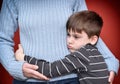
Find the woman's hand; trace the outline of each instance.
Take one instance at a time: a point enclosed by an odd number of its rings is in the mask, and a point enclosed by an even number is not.
[[[42,74],[35,70],[39,69],[38,68],[38,66],[37,65],[33,65],[28,63],[24,63],[22,67],[22,70],[25,77],[31,78],[31,77],[36,79],[45,80],[49,80],[49,78],[48,78]],[[19,43],[18,48],[15,53],[15,56],[16,60],[20,61],[24,61],[24,55],[25,57],[23,49],[21,43],[20,45]]]
[[[38,66],[37,65],[33,65],[28,63],[24,63],[22,69],[23,73],[25,77],[32,78],[30,77],[42,80],[49,80],[49,78],[48,78],[42,74],[35,70],[39,69],[38,68]]]
[[[115,73],[114,71],[110,71],[109,79],[107,80],[111,83],[109,84],[112,84],[114,79]]]

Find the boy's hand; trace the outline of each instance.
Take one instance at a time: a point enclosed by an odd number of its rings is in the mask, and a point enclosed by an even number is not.
[[[18,46],[18,48],[15,53],[15,56],[16,60],[20,61],[24,61],[24,55],[25,57],[22,46],[21,45],[20,43]]]
[[[110,71],[109,79],[107,80],[111,83],[109,84],[112,84],[114,79],[115,73],[114,71]]]

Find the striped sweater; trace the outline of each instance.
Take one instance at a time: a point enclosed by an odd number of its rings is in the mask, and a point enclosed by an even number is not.
[[[79,78],[80,84],[107,84],[108,82],[109,73],[107,67],[107,66],[102,55],[101,54],[95,46],[88,44],[85,46],[84,46],[78,50],[73,53],[70,54],[64,57],[66,58],[59,60],[58,60],[54,62],[48,62],[44,60],[37,60],[37,59],[26,55],[24,58],[24,60],[25,60],[29,63],[34,64],[39,66],[39,67],[38,71],[43,74],[51,78],[52,77],[56,77],[67,74],[72,73],[77,73]]]

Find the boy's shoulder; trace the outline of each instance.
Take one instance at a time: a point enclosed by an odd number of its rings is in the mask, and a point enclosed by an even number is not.
[[[83,55],[87,57],[92,56],[101,55],[101,54],[98,49],[95,45],[87,44],[86,45],[81,47],[81,48],[74,52],[82,55]]]
[[[87,44],[83,46],[79,49],[77,50],[80,51],[85,51],[83,50],[87,51],[91,51],[95,50],[98,51],[97,47],[95,45],[89,44]]]

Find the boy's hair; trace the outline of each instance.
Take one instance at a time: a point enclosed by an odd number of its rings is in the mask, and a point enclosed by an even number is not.
[[[70,16],[67,22],[66,27],[68,32],[72,30],[74,32],[82,33],[81,32],[81,31],[85,31],[87,34],[89,38],[94,35],[97,35],[99,37],[103,24],[103,21],[102,18],[99,16],[100,15],[95,12],[93,11],[84,10],[86,11],[77,12]]]

